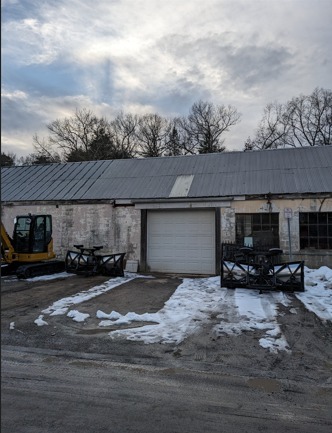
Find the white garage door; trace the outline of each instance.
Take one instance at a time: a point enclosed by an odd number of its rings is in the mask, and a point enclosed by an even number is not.
[[[148,211],[147,218],[147,263],[150,271],[161,272],[185,273],[196,274],[215,274],[215,215],[214,211],[191,210],[185,211]]]

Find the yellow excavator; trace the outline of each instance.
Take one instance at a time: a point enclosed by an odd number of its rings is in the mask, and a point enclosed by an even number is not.
[[[28,278],[61,272],[65,270],[65,266],[64,261],[56,260],[56,255],[53,250],[52,225],[52,215],[35,215],[29,214],[25,215],[17,216],[14,221],[14,229],[12,238],[9,236],[2,222],[1,223],[1,275],[15,274],[19,278]]]

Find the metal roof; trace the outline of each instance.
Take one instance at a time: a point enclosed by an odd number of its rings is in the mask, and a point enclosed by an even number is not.
[[[38,201],[97,200],[106,199],[142,200],[176,198],[178,193],[179,199],[184,197],[196,199],[268,194],[287,194],[332,193],[332,146],[311,147],[243,152],[226,152],[211,154],[171,157],[81,162],[28,166],[1,167],[1,202]]]

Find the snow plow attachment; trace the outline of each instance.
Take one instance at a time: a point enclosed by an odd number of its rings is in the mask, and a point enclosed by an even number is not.
[[[96,254],[96,252],[102,249],[102,246],[94,246],[91,248],[86,248],[82,245],[74,245],[77,251],[69,250],[68,249],[65,260],[65,268],[68,273],[73,273],[86,276],[93,275],[102,275],[115,277],[120,276],[124,276],[124,258],[126,253],[104,254]]]
[[[228,288],[243,288],[265,290],[300,292],[304,291],[304,261],[284,262],[279,261],[283,250],[275,248],[270,249],[266,251],[256,251],[251,248],[244,247],[237,250],[227,251],[227,248],[223,248],[223,255],[221,267],[221,286]]]

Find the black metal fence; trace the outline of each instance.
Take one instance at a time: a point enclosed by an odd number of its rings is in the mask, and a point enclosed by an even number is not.
[[[268,244],[254,247],[247,247],[234,243],[222,243],[221,248],[222,253],[221,268],[221,286],[228,288],[243,288],[265,290],[275,290],[304,291],[304,262],[281,262],[283,251],[280,249]]]

